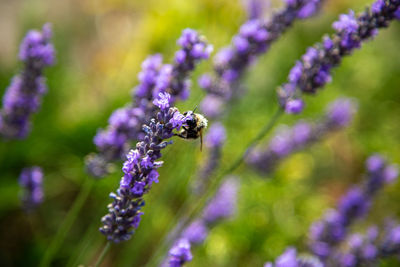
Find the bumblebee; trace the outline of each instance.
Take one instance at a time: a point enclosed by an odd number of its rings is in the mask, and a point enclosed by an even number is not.
[[[202,132],[206,127],[207,129],[208,122],[206,118],[202,115],[197,113],[194,113],[194,111],[188,111],[182,114],[188,118],[179,133],[176,133],[175,135],[184,139],[196,139],[200,137],[200,150],[202,150],[202,146],[203,140]]]

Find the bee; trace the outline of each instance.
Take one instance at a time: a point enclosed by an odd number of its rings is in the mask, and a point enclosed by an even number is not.
[[[202,133],[205,128],[207,128],[208,122],[206,118],[202,115],[194,112],[196,109],[193,111],[188,111],[183,113],[184,116],[188,118],[185,123],[187,125],[183,125],[182,128],[179,133],[176,133],[175,135],[184,139],[196,139],[200,137],[200,151],[202,150],[203,138]]]

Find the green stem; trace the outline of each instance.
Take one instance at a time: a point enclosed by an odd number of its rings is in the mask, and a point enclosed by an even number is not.
[[[46,251],[40,263],[39,267],[46,267],[50,265],[54,256],[61,246],[64,240],[76,219],[91,190],[94,184],[94,179],[90,178],[87,178],[79,194],[76,198],[73,204],[68,213],[63,221],[63,223],[58,230],[55,236],[50,245]]]
[[[107,242],[101,253],[96,262],[94,266],[94,267],[98,267],[102,262],[105,257],[105,256],[109,250],[111,246],[111,242]]]
[[[214,196],[216,192],[222,183],[226,176],[234,171],[239,167],[246,157],[261,140],[273,127],[283,113],[282,109],[279,107],[268,122],[250,142],[246,147],[245,151],[223,172],[214,179],[210,179],[210,184],[206,193],[197,200],[195,206],[190,211],[189,209],[191,202],[186,200],[175,217],[178,218],[176,225],[170,233],[163,238],[160,245],[153,255],[155,255],[150,260],[146,266],[156,266],[162,258],[164,252],[172,243],[189,223],[193,218],[197,218],[212,196]]]

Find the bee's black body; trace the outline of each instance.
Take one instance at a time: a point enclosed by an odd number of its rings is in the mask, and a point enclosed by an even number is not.
[[[186,120],[185,124],[187,125],[182,126],[182,130],[178,133],[176,135],[182,138],[187,139],[196,139],[200,137],[201,145],[202,143],[202,130],[207,127],[207,120],[201,114],[193,113],[192,111],[188,111],[183,114],[184,116],[191,115],[191,118]]]

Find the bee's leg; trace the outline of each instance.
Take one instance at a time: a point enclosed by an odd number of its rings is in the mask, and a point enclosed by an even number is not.
[[[202,149],[203,141],[202,130],[200,130],[200,151],[202,151]]]
[[[187,139],[187,137],[179,133],[174,133],[174,136],[176,136],[180,137],[184,139]]]

